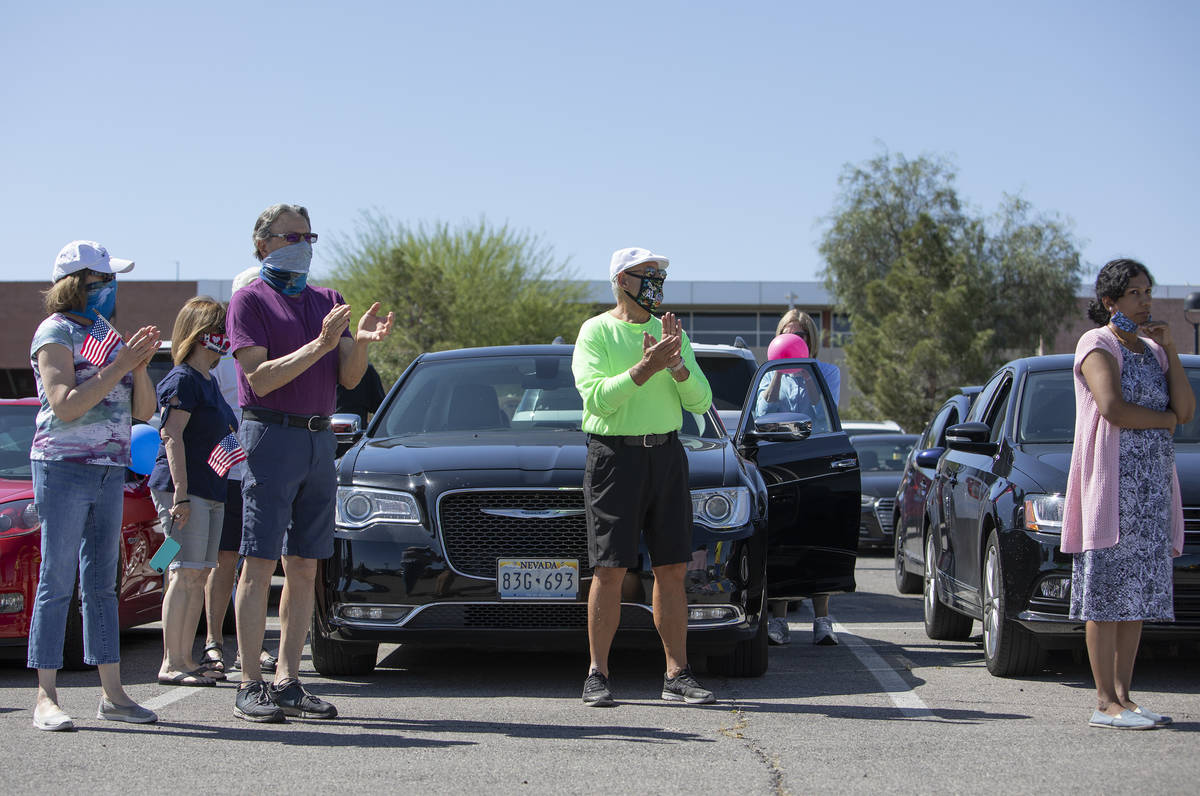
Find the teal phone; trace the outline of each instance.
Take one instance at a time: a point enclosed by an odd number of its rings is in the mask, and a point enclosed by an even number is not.
[[[159,548],[150,559],[149,563],[152,569],[161,574],[165,572],[171,563],[177,556],[181,548],[180,543],[168,535]]]

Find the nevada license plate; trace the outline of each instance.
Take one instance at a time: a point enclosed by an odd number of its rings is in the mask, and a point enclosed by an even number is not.
[[[547,559],[512,558],[498,560],[497,588],[501,599],[522,599],[577,600],[579,586],[579,563],[577,559]]]

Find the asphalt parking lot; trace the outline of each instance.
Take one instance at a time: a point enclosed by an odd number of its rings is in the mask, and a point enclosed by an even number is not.
[[[331,722],[292,720],[286,725],[250,725],[232,717],[234,686],[171,688],[154,682],[161,650],[157,625],[140,628],[123,636],[123,669],[130,693],[161,714],[157,726],[106,724],[94,718],[99,689],[95,672],[64,672],[60,679],[64,703],[80,728],[74,733],[40,733],[30,726],[34,679],[20,662],[0,661],[0,724],[6,753],[0,758],[0,793],[108,793],[181,787],[208,793],[374,791],[534,793],[630,793],[1105,792],[1115,789],[1191,793],[1200,774],[1200,681],[1196,646],[1146,648],[1139,661],[1134,695],[1154,710],[1175,716],[1173,729],[1123,733],[1086,726],[1095,698],[1085,660],[1069,653],[1054,653],[1041,675],[1022,679],[993,679],[984,668],[978,637],[966,643],[930,642],[922,631],[920,599],[894,592],[890,557],[859,558],[859,591],[831,601],[842,645],[813,647],[807,603],[792,615],[792,644],[771,649],[770,670],[764,678],[739,680],[697,674],[718,695],[718,705],[696,707],[663,703],[658,697],[662,665],[659,654],[621,653],[613,660],[614,709],[587,709],[579,701],[587,655],[382,648],[378,671],[365,679],[318,678],[305,658],[310,690],[335,703],[343,715]]]

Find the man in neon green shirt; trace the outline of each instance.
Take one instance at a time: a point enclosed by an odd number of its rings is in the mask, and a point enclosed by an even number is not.
[[[615,705],[608,683],[608,654],[619,622],[621,586],[627,569],[638,566],[638,547],[643,531],[654,574],[653,611],[667,660],[662,699],[693,704],[712,703],[714,694],[697,683],[686,659],[687,605],[684,574],[692,553],[692,513],[686,455],[677,437],[684,411],[704,413],[711,403],[711,388],[696,363],[690,344],[674,314],[651,315],[660,304],[668,260],[639,247],[615,251],[609,271],[617,306],[584,322],[575,345],[572,369],[584,406],[582,429],[589,434],[584,480],[590,562],[593,572],[589,593],[588,626],[591,661],[583,692],[584,705],[601,707]]]

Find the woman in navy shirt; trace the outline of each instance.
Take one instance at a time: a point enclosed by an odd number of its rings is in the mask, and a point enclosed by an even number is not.
[[[158,678],[162,684],[197,686],[213,685],[216,679],[225,679],[224,673],[203,670],[193,657],[192,650],[204,601],[204,583],[216,563],[223,522],[227,471],[241,449],[223,450],[219,444],[236,431],[237,421],[210,372],[230,346],[225,335],[225,306],[209,297],[196,297],[185,303],[176,320],[172,337],[173,368],[156,386],[161,416],[161,444],[148,486],[167,534],[182,545],[170,568],[169,582],[163,601],[164,656]]]

